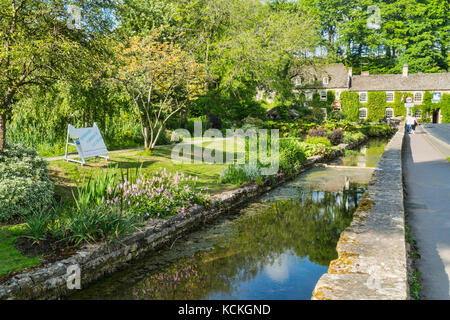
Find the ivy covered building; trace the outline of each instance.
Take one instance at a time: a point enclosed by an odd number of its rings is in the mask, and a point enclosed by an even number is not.
[[[409,74],[407,65],[403,66],[403,74],[386,74],[370,75],[367,71],[359,75],[353,75],[352,68],[347,69],[343,64],[333,64],[319,69],[308,68],[293,79],[296,93],[305,95],[305,104],[307,105],[316,100],[328,103],[328,107],[341,110],[352,120],[362,119],[373,121],[377,121],[386,117],[390,118],[406,116],[408,112],[420,119],[437,123],[443,122],[450,123],[450,73],[423,73]],[[405,102],[410,102],[407,109]]]

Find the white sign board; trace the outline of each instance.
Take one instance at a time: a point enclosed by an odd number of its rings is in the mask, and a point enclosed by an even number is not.
[[[67,136],[66,149],[66,153],[65,157],[67,161],[71,161],[83,164],[85,164],[85,159],[99,156],[104,158],[109,159],[109,154],[99,129],[95,122],[93,127],[83,128],[76,128],[69,124],[68,129]],[[68,159],[68,145],[74,145],[82,161],[79,161]],[[69,139],[73,139],[73,143],[70,143]]]

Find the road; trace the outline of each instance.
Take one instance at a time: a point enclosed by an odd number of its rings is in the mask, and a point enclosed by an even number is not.
[[[407,194],[405,203],[406,210],[409,214],[409,223],[421,257],[417,262],[417,266],[422,273],[423,299],[429,299],[450,300],[450,180],[450,164],[446,159],[450,151],[450,125],[427,125],[417,128],[416,134],[407,135],[405,152],[403,157],[404,173]]]

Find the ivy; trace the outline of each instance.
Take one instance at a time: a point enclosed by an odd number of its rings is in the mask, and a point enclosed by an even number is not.
[[[349,120],[354,120],[354,121],[358,120],[359,116],[359,107],[360,109],[359,97],[358,93],[354,92],[343,91],[340,96],[342,108],[342,111]]]
[[[368,92],[368,101],[367,105],[368,111],[368,119],[371,121],[378,121],[384,118],[386,114],[386,93],[384,92],[374,92],[370,91],[372,92]]]

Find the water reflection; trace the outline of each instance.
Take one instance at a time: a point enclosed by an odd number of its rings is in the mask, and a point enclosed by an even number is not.
[[[349,154],[333,163],[335,165],[345,166],[366,167],[376,167],[378,162],[384,151],[385,146],[388,142],[390,138],[379,138],[375,139],[371,139],[367,144],[360,148],[359,153]]]
[[[335,248],[340,234],[350,223],[354,211],[365,190],[364,187],[352,183],[347,191],[343,186],[339,192],[309,190],[302,187],[295,188],[296,194],[291,190],[291,199],[271,201],[270,198],[253,204],[237,213],[237,216],[226,218],[177,242],[171,249],[164,250],[132,265],[124,272],[120,272],[89,287],[73,295],[71,299],[309,299],[315,284],[322,274],[326,273],[329,262],[337,257]]]

